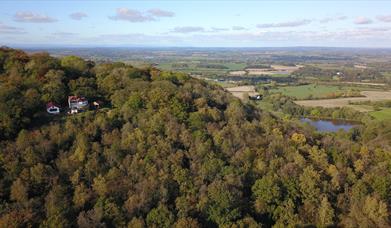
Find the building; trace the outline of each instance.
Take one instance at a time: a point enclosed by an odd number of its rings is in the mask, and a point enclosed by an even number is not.
[[[95,110],[98,110],[100,107],[102,103],[101,101],[93,101],[92,104],[93,107],[91,107]]]
[[[69,109],[71,110],[67,113],[71,114],[75,114],[79,113],[79,110],[76,108],[71,108],[73,109]]]
[[[52,102],[48,102],[50,103],[47,103],[46,108],[47,112],[50,114],[59,114],[60,112],[60,108]]]
[[[79,96],[69,96],[68,99],[68,103],[70,111],[75,109],[80,110],[84,109],[88,107],[88,100],[86,98]]]
[[[253,96],[249,96],[249,99],[252,100],[261,100],[262,99],[262,95],[255,95]]]

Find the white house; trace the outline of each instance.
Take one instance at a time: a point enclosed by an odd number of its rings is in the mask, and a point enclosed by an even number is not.
[[[60,112],[60,108],[53,103],[54,102],[49,102],[46,107],[48,108],[46,109],[49,114],[59,114]]]
[[[68,99],[69,109],[83,109],[87,107],[88,105],[88,100],[86,98],[77,96],[69,96]]]

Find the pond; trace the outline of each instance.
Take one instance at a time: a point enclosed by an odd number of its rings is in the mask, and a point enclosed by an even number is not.
[[[348,121],[332,120],[312,119],[306,118],[302,118],[300,121],[304,123],[308,123],[312,126],[316,128],[319,132],[336,132],[340,130],[341,129],[345,131],[349,131],[352,128],[358,125],[356,124]]]

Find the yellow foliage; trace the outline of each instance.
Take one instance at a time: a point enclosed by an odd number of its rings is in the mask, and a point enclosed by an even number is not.
[[[297,144],[301,145],[305,143],[306,142],[306,138],[304,134],[298,133],[294,132],[296,133],[293,133],[291,137],[292,141],[293,141]]]
[[[358,161],[357,159],[354,163],[354,167],[356,172],[361,173],[364,169],[364,163],[360,158]]]

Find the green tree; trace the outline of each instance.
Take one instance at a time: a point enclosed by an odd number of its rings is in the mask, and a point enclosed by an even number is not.
[[[163,205],[159,205],[158,207],[151,210],[148,214],[146,218],[146,220],[148,227],[155,227],[168,228],[172,226],[174,222],[174,217],[172,213]]]
[[[11,199],[17,201],[21,203],[27,202],[28,198],[28,186],[19,178],[13,182],[11,188]]]
[[[319,227],[329,227],[327,226],[333,225],[334,211],[329,201],[328,200],[327,196],[324,196],[321,201],[321,202],[318,213],[318,221],[317,223]]]
[[[207,201],[205,211],[208,217],[208,219],[212,221],[221,226],[221,225],[228,224],[233,221],[241,217],[240,200],[240,194],[237,189],[224,183],[220,181],[215,181],[208,186],[208,190]]]
[[[75,74],[80,75],[80,74],[88,69],[87,67],[87,63],[81,58],[76,56],[66,56],[62,58],[61,57],[60,63],[63,68],[65,68],[69,75],[70,74]]]
[[[275,208],[279,203],[281,195],[281,191],[276,179],[271,175],[267,175],[257,180],[256,181],[252,187],[253,197],[254,195],[255,201],[255,207],[258,213],[268,213],[272,214]]]

